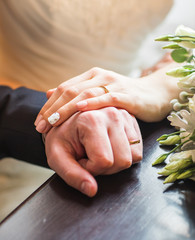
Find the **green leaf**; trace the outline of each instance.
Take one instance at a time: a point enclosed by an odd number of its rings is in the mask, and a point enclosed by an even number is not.
[[[178,49],[183,48],[177,44],[170,44],[168,45],[167,45],[161,48],[164,49]]]
[[[185,48],[181,48],[179,49],[175,49],[171,54],[172,57],[174,61],[177,61],[175,62],[181,63],[187,60],[188,58],[188,52]]]
[[[170,41],[170,39],[176,37],[173,35],[168,35],[164,36],[161,36],[155,39],[155,41]]]

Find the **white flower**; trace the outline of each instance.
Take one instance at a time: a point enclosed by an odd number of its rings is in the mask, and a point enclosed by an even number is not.
[[[191,155],[191,151],[180,151],[182,152],[175,153],[170,156],[169,162],[178,161],[178,160],[190,158],[192,154]]]
[[[191,108],[189,113],[187,110],[182,110],[178,113],[180,114],[172,113],[168,116],[168,120],[172,123],[169,123],[173,126],[181,128],[185,130],[189,133],[193,133],[193,132],[195,128],[195,113]]]
[[[188,159],[192,157],[193,162],[195,163],[195,150],[190,150],[186,151],[182,151],[177,153],[172,154],[170,157],[169,162],[178,161],[182,160],[183,159]]]
[[[179,25],[176,29],[175,33],[176,35],[189,36],[195,37],[195,30],[192,29],[183,25]]]
[[[157,39],[159,41],[172,41],[177,44],[167,45],[166,48],[173,49],[172,56],[173,60],[179,62],[186,61],[186,65],[173,69],[166,74],[168,75],[180,78],[178,82],[178,87],[184,91],[180,93],[179,100],[175,99],[171,101],[174,111],[167,117],[171,125],[176,127],[180,129],[179,134],[177,131],[177,136],[180,140],[178,144],[176,142],[176,147],[174,148],[168,153],[161,155],[157,160],[164,157],[163,162],[169,155],[169,162],[159,174],[165,176],[169,176],[165,179],[165,183],[173,182],[177,180],[189,178],[195,181],[195,93],[195,60],[195,30],[181,25],[176,29],[175,36],[168,35]],[[174,135],[169,135],[171,136],[166,139],[158,142],[166,143],[169,138],[174,140]],[[161,163],[161,161],[157,163]],[[180,45],[181,47],[177,46]]]
[[[195,87],[195,72],[185,77],[181,78],[178,82],[178,87],[186,91],[189,91],[190,88]]]
[[[179,36],[184,36],[195,37],[195,31],[192,29],[188,27],[183,26],[185,25],[182,25],[178,26],[175,32],[176,35]],[[180,46],[190,48],[195,48],[195,43],[191,42],[181,42],[183,43],[178,43]]]

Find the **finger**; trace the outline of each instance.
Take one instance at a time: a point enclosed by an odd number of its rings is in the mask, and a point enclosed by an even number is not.
[[[106,94],[89,99],[87,99],[77,103],[76,106],[78,111],[85,111],[94,110],[106,107],[114,106],[115,107],[124,109],[128,111],[135,115],[137,114],[136,102],[133,98],[132,101],[129,96],[125,94],[113,92],[111,92]]]
[[[108,129],[110,142],[112,147],[112,150],[114,158],[114,162],[113,166],[104,172],[104,174],[113,174],[128,168],[132,165],[132,160],[131,147],[130,149],[128,138],[125,131],[124,127],[124,123],[120,115],[120,113],[116,108],[116,112],[112,112],[112,122],[109,127]],[[128,126],[133,128],[133,124],[130,125],[132,126]]]
[[[88,160],[84,159],[80,160],[79,163],[88,171],[94,175],[98,175],[102,174],[113,165],[113,156],[112,149],[108,135],[107,130],[107,129],[100,124],[99,126],[94,127],[93,131],[89,130],[89,131],[85,129],[85,133],[87,137],[82,138],[81,142],[85,148],[87,156],[88,156]]]
[[[42,112],[45,112],[45,109],[48,109],[50,106],[51,105],[56,101],[56,98],[57,100],[60,96],[61,95],[59,91],[55,90],[57,91],[54,91],[54,92],[49,99],[44,105],[38,114],[34,123],[35,127],[36,126],[41,122],[39,121],[43,120]]]
[[[81,100],[96,96],[101,95],[105,93],[103,89],[99,87],[96,88],[88,89],[84,91],[78,96],[66,104],[59,108],[58,108],[61,104],[62,103],[58,103],[58,101],[51,106],[44,114],[42,117],[41,121],[37,124],[36,129],[38,132],[42,133],[46,133],[51,127],[51,125],[56,127],[57,126],[58,126],[65,121],[76,112],[79,110],[77,108],[75,104]],[[59,97],[59,101],[61,101],[60,99]]]
[[[49,111],[50,115],[57,111],[59,108],[66,104],[79,95],[84,91],[85,91],[85,94],[84,94],[85,98],[87,97],[92,97],[96,96],[95,92],[93,90],[86,91],[85,90],[93,88],[98,87],[104,84],[105,86],[106,81],[105,79],[97,77],[92,78],[94,79],[87,80],[75,85],[70,87],[66,87],[61,91],[62,93],[60,96],[56,93],[54,96],[56,100],[54,103],[53,98],[42,108],[41,113],[42,115],[46,114],[44,113]],[[46,93],[50,96],[53,92],[53,88],[52,90],[50,90]],[[106,92],[103,89],[101,90],[102,94]],[[95,93],[91,96],[91,92]],[[89,96],[85,96],[88,93]],[[79,99],[82,100],[82,99],[83,98]],[[56,97],[59,96],[58,98]]]
[[[55,146],[49,153],[47,149],[48,155],[47,153],[48,162],[51,168],[69,185],[85,194],[90,197],[93,197],[97,192],[97,183],[94,178],[90,173],[80,166],[80,165],[75,159],[73,155],[66,146],[67,145],[59,145],[56,141],[56,143],[52,145]]]
[[[121,110],[122,113],[125,119],[125,130],[127,137],[129,141],[130,147],[131,148],[132,156],[133,163],[136,163],[142,160],[143,154],[143,145],[142,138],[139,126],[134,116],[131,115],[127,112],[123,110]],[[139,141],[139,143],[133,144],[130,143],[135,141]]]
[[[94,78],[92,79],[94,80],[88,80],[73,86],[69,88],[64,89],[63,93],[59,97],[56,101],[51,104],[53,105],[46,105],[47,109],[45,108],[41,110],[41,114],[44,115],[47,111],[47,115],[49,116],[58,111],[59,107],[60,108],[75,98],[83,92],[84,92],[81,96],[77,101],[80,101],[84,99],[93,97],[98,96],[99,96],[99,92],[100,93],[104,94],[105,92],[104,90],[100,88],[101,89],[95,88],[97,89],[97,93],[96,95],[96,91],[93,90],[93,88],[98,87],[103,81],[102,79]]]
[[[91,79],[95,74],[91,69],[90,71],[84,72],[84,73],[73,78],[68,80],[65,82],[59,85],[59,86],[54,92],[47,102],[46,103],[42,108],[37,117],[34,123],[35,125],[36,126],[37,126],[39,122],[43,119],[42,116],[43,113],[49,109],[58,98],[64,93],[65,89],[78,83],[83,81]]]

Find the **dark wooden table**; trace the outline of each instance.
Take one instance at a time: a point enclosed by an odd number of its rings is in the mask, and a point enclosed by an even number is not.
[[[195,239],[195,183],[191,181],[181,182],[173,184],[163,185],[163,179],[157,177],[158,168],[151,167],[151,164],[158,155],[166,150],[159,147],[155,139],[160,135],[172,131],[167,121],[154,124],[142,124],[142,129],[144,141],[144,158],[142,163],[135,165],[129,169],[117,174],[110,176],[101,176],[97,177],[99,188],[97,196],[91,199],[85,196],[68,186],[56,175],[52,177],[33,194],[10,215],[4,220],[0,226],[0,239],[5,240],[9,239],[13,240],[40,240],[48,239],[65,240],[123,240],[129,239],[136,240],[169,240]]]

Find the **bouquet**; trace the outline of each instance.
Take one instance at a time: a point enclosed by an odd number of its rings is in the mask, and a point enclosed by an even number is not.
[[[178,79],[178,86],[181,90],[181,92],[178,99],[173,99],[171,102],[173,106],[173,110],[168,117],[171,125],[176,127],[179,131],[169,134],[164,134],[156,140],[162,145],[174,145],[173,149],[169,152],[161,155],[157,158],[153,164],[153,166],[168,161],[163,169],[158,174],[166,177],[164,183],[171,183],[183,179],[190,179],[195,180],[195,31],[182,25],[176,29],[175,35],[168,35],[157,38],[156,41],[165,41],[170,43],[162,48],[172,50],[171,55],[175,62],[182,63],[181,66],[171,70],[167,74]]]

